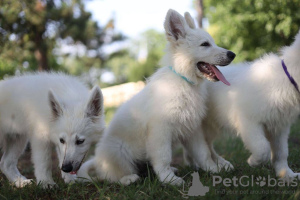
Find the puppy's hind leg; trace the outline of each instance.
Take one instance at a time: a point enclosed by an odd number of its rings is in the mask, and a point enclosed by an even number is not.
[[[3,151],[4,153],[1,159],[0,165],[1,171],[5,174],[9,181],[13,183],[17,187],[23,187],[27,184],[32,182],[28,179],[22,175],[19,171],[17,167],[18,160],[24,151],[25,148],[28,142],[26,135],[21,135],[13,134],[15,135],[9,134],[11,135],[5,135],[3,139],[4,139],[3,143]]]
[[[123,177],[119,180],[121,184],[126,186],[131,184],[132,183],[136,182],[140,177],[136,174],[130,174],[132,175],[127,175]]]
[[[105,179],[111,182],[119,182],[124,185],[128,185],[134,182],[139,179],[138,173],[136,168],[134,164],[134,159],[129,146],[124,142],[120,139],[107,137],[103,139],[97,147],[94,159],[93,164],[96,169],[98,175],[101,179]]]

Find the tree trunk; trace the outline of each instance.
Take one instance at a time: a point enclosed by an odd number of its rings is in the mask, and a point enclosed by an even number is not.
[[[196,9],[198,14],[197,16],[197,20],[199,28],[203,28],[203,22],[202,24],[203,14],[203,0],[196,0]]]
[[[42,38],[42,34],[37,33],[36,37],[35,38],[35,44],[36,48],[35,53],[35,57],[38,63],[38,71],[49,71],[50,69],[48,65],[47,50],[47,48],[46,43],[45,45]]]
[[[39,48],[35,50],[35,58],[37,59],[38,63],[38,71],[49,71],[50,69],[48,65],[47,58],[47,53],[44,49],[40,48]]]

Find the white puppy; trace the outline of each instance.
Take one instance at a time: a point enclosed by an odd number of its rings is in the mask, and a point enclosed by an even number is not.
[[[0,82],[0,141],[3,153],[0,164],[1,171],[6,175],[10,182],[14,183],[17,187],[21,187],[30,182],[26,177],[22,176],[17,168],[18,159],[24,150],[29,139],[32,150],[32,160],[34,165],[37,182],[41,182],[44,186],[53,185],[51,162],[52,147],[51,142],[55,144],[63,177],[67,183],[74,178],[71,174],[76,174],[92,142],[99,138],[101,133],[104,128],[103,103],[102,94],[99,88],[95,87],[90,94],[87,87],[75,78],[61,74],[41,73],[11,78]]]
[[[234,59],[235,55],[234,53],[217,46],[209,34],[203,30],[195,28],[195,24],[189,13],[185,13],[185,20],[180,14],[173,10],[169,10],[166,17],[164,25],[167,38],[169,42],[167,57],[172,60],[172,66],[163,67],[150,77],[146,86],[143,90],[119,108],[109,127],[105,132],[103,137],[99,143],[95,153],[95,158],[85,163],[79,172],[78,176],[88,177],[87,172],[90,167],[94,166],[97,170],[99,177],[114,182],[120,181],[123,184],[127,185],[139,179],[137,163],[149,161],[151,164],[160,181],[178,185],[183,183],[183,180],[175,175],[170,165],[172,158],[172,142],[179,139],[190,154],[196,163],[197,167],[215,172],[218,171],[218,167],[210,157],[206,157],[206,152],[209,150],[202,135],[198,134],[199,124],[205,113],[205,103],[206,91],[201,84],[205,78],[214,81],[220,80],[227,84],[229,84],[214,65],[227,65]]]
[[[212,84],[207,82],[208,97],[207,102],[208,108],[207,115],[203,123],[203,130],[212,154],[212,157],[215,162],[222,163],[226,161],[217,154],[213,149],[212,142],[216,135],[224,128],[235,131],[241,137],[246,147],[252,154],[248,160],[249,165],[254,166],[267,162],[271,159],[277,175],[278,176],[289,179],[298,176],[298,173],[294,173],[289,167],[287,162],[288,152],[288,138],[291,125],[298,117],[300,113],[300,94],[296,84],[300,84],[300,31],[294,42],[291,46],[283,48],[281,57],[274,54],[266,55],[252,63],[246,64],[236,67],[227,67],[221,71],[230,79],[231,87],[226,87],[218,83]]]

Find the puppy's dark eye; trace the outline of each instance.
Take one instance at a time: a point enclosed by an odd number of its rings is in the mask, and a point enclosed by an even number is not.
[[[62,138],[60,138],[60,141],[63,145],[65,142],[66,141]]]
[[[86,140],[82,139],[80,140],[76,140],[75,144],[76,142],[76,146],[77,145],[83,144],[82,143]]]
[[[211,46],[210,43],[206,42],[203,43],[199,46],[207,46],[205,47]]]

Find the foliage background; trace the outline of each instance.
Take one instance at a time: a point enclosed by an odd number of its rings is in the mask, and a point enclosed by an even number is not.
[[[155,30],[147,30],[137,38],[129,38],[116,30],[113,18],[104,24],[100,24],[92,19],[92,13],[86,10],[84,0],[1,0],[0,5],[0,78],[7,76],[21,73],[25,71],[47,70],[64,71],[73,75],[84,77],[90,85],[99,84],[103,87],[133,81],[144,80],[148,77],[160,66],[159,61],[163,55],[166,42],[164,34]],[[202,15],[207,23],[204,27],[213,37],[218,45],[231,50],[238,54],[234,62],[251,61],[268,52],[277,52],[282,46],[290,44],[299,29],[300,19],[300,0],[246,0],[242,1],[236,0],[219,1],[215,0],[193,0],[194,8],[199,12],[199,2],[201,2]],[[112,45],[121,46],[114,51],[108,52],[104,49]],[[108,72],[113,78],[107,82],[101,76]],[[122,42],[127,44],[122,46]]]
[[[215,0],[204,0],[205,10],[206,15],[211,25],[209,29],[217,44],[233,51],[236,52],[237,56],[234,62],[251,61],[268,52],[277,52],[283,45],[290,45],[298,31],[300,26],[300,0],[242,0],[244,1],[234,0],[221,1]]]

